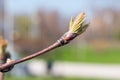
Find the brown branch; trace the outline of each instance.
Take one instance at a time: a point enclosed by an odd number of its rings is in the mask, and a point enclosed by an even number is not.
[[[55,43],[47,48],[44,49],[36,53],[34,53],[31,55],[30,55],[18,60],[16,60],[8,64],[7,63],[0,66],[0,70],[6,69],[7,68],[16,64],[21,63],[23,62],[31,59],[38,56],[50,51],[62,45],[60,44],[62,43],[56,42]]]
[[[6,63],[0,66],[0,71],[11,67],[12,66],[17,65],[15,64],[22,63],[23,62],[31,59],[38,56],[50,51],[56,48],[67,44],[76,37],[81,34],[87,29],[88,25],[89,24],[85,25],[82,25],[84,21],[85,15],[85,13],[81,13],[78,17],[77,16],[75,20],[71,20],[69,27],[70,25],[69,30],[69,31],[62,36],[59,40],[52,45],[47,48],[44,49],[38,52],[31,55],[25,57],[21,59],[13,61],[9,63]]]
[[[67,44],[77,36],[77,34],[75,33],[65,33],[62,37],[53,44],[46,48],[38,52],[32,54],[23,58],[13,61],[9,63],[4,64],[0,66],[0,70],[5,70],[3,69],[10,68],[12,66],[17,65],[15,64],[21,63],[25,61],[29,60],[38,56],[50,51],[54,49]]]

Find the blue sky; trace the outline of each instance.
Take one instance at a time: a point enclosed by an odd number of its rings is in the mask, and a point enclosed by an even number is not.
[[[91,9],[93,9],[95,5],[96,9],[97,7],[102,9],[103,8],[112,7],[116,9],[119,9],[120,7],[120,0],[7,0],[6,4],[8,9],[13,13],[31,13],[35,11],[39,8],[39,9],[43,9],[48,11],[52,9],[52,10],[56,10],[63,14],[67,15],[71,15],[75,13],[83,11],[89,14],[91,13]]]

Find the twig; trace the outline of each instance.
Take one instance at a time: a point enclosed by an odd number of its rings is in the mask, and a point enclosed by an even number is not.
[[[69,27],[70,25],[69,30],[69,31],[65,33],[62,37],[53,44],[47,48],[44,49],[38,52],[23,58],[18,60],[12,61],[11,63],[7,63],[0,66],[0,70],[3,70],[10,67],[23,62],[31,59],[43,54],[52,50],[56,48],[67,44],[76,37],[81,34],[87,29],[88,25],[89,24],[83,25],[83,24],[85,17],[85,13],[81,13],[81,14],[77,16],[74,20],[72,18],[70,23]]]

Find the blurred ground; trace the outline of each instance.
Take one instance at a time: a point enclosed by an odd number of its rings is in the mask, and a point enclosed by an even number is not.
[[[120,65],[118,64],[107,64],[93,63],[89,63],[85,62],[87,63],[69,62],[57,62],[59,61],[54,62],[50,71],[48,73],[47,68],[47,63],[46,63],[43,61],[33,60],[32,62],[28,63],[28,70],[31,75],[39,77],[40,76],[44,76],[49,75],[57,77],[61,76],[62,77],[67,77],[72,78],[74,77],[79,78],[83,77],[90,78],[104,78],[109,79],[107,78],[111,79],[109,78],[114,79],[120,79],[120,67],[119,69]]]

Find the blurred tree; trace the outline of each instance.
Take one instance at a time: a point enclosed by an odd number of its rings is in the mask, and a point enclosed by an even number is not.
[[[115,40],[116,41],[118,40],[115,38],[117,33],[117,37],[119,37],[119,33],[120,27],[119,28],[120,22],[119,24],[120,18],[119,11],[111,8],[107,9],[109,8],[106,9],[96,9],[94,10],[94,14],[93,14],[94,16],[91,21],[91,24],[89,30],[87,32],[87,41],[90,41],[90,43],[95,49],[100,50],[104,50],[102,49],[107,48],[113,45]]]
[[[89,30],[91,34],[88,34],[89,38],[92,39],[102,38],[105,39],[113,39],[114,37],[114,33],[115,35],[116,31],[120,29],[119,25],[120,25],[119,21],[120,21],[119,11],[115,10],[110,8],[111,9],[106,9],[102,10],[98,9],[96,10],[95,8],[94,12],[94,16],[91,21],[91,25],[90,30]]]
[[[51,44],[49,43],[53,43],[56,39],[57,40],[62,31],[58,28],[60,28],[59,23],[59,16],[57,12],[56,11],[52,11],[49,13],[45,15],[45,11],[43,15],[43,13],[39,11],[37,15],[38,15],[37,19],[38,17],[38,26],[40,27],[41,37],[42,41],[44,41],[44,44],[41,46],[46,47],[44,46]]]
[[[19,52],[20,51],[22,53],[26,53],[24,52],[28,51],[29,47],[28,49],[29,45],[28,46],[29,42],[29,28],[31,24],[31,22],[30,17],[24,14],[25,15],[21,14],[23,15],[15,15],[14,18],[14,30],[15,30],[13,35],[14,39],[15,45],[19,47],[17,48]]]
[[[15,24],[15,31],[20,34],[21,37],[23,38],[27,38],[29,34],[28,35],[29,28],[31,24],[30,18],[26,16],[22,15],[20,16],[15,16],[15,20],[14,18]]]
[[[42,11],[38,11],[37,15],[38,25],[40,29],[41,35],[40,39],[41,43],[40,41],[41,45],[41,47],[44,48],[49,45],[56,41],[61,35],[61,34],[65,31],[59,28],[62,26],[63,26],[63,24],[59,25],[60,21],[59,15],[60,16],[57,12],[58,11],[50,11],[50,12],[46,14],[46,12]],[[56,57],[54,56],[53,58],[52,54],[46,54],[42,56],[44,58],[48,60],[49,60],[49,61],[51,64],[50,60],[54,59]]]

